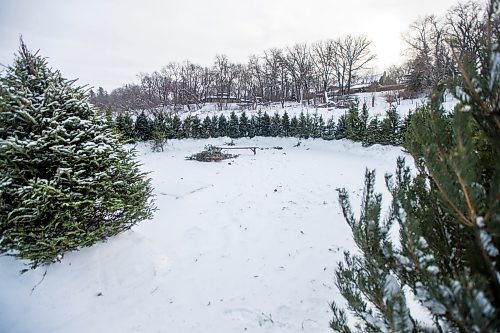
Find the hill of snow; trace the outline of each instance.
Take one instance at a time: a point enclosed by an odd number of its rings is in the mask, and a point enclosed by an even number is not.
[[[334,269],[344,250],[355,250],[349,229],[342,216],[335,189],[344,186],[352,193],[352,207],[359,207],[366,167],[377,169],[377,186],[387,203],[389,196],[384,186],[383,173],[394,171],[396,158],[403,154],[400,148],[376,146],[364,149],[360,144],[346,141],[305,140],[296,148],[297,139],[261,138],[235,140],[236,145],[256,145],[262,148],[255,156],[250,150],[237,151],[239,158],[216,163],[206,163],[184,160],[185,156],[201,151],[206,144],[222,145],[230,139],[221,139],[169,141],[164,153],[152,153],[147,145],[139,145],[139,157],[145,170],[151,171],[158,209],[153,220],[143,222],[126,232],[106,242],[65,255],[62,262],[19,275],[24,263],[8,257],[0,257],[0,332],[18,333],[39,332],[188,332],[193,333],[204,332],[329,332],[330,301],[340,299],[334,283]]]

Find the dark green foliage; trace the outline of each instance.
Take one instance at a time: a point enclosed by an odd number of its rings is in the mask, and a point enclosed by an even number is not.
[[[219,133],[219,129],[218,131],[219,125],[219,120],[217,116],[215,115],[213,115],[211,119],[211,131],[210,136],[214,138],[216,138],[220,136]]]
[[[153,113],[153,116],[151,128],[152,150],[155,151],[164,151],[164,146],[166,143],[169,136],[170,128],[170,123],[167,116],[164,112],[158,111]]]
[[[209,116],[206,116],[202,124],[202,130],[201,137],[205,139],[210,138],[212,131],[212,122]]]
[[[66,253],[108,238],[130,228],[139,221],[150,218],[153,208],[151,201],[152,188],[149,180],[140,170],[133,152],[125,150],[104,117],[98,115],[96,109],[88,103],[88,95],[85,89],[73,85],[73,81],[65,80],[59,72],[50,69],[43,57],[31,54],[22,42],[21,49],[12,66],[6,68],[0,78],[0,198],[0,252],[27,260],[30,268],[53,262],[61,258]]]
[[[223,136],[228,136],[228,124],[227,120],[223,114],[221,114],[218,118],[218,136],[225,137]]]
[[[134,130],[135,128],[135,135],[138,139],[139,140],[143,141],[150,140],[152,136],[152,130],[150,122],[148,118],[145,114],[143,110],[137,117],[135,123]]]
[[[121,134],[121,139],[126,143],[134,142],[135,140],[135,133],[134,122],[129,112],[125,112],[118,115],[116,121],[116,127],[117,131]]]
[[[196,138],[201,138],[202,136],[202,124],[199,118],[195,115],[196,116],[192,117],[191,130],[191,136],[189,137]]]
[[[232,111],[230,115],[228,127],[228,136],[231,138],[239,138],[240,136],[239,124],[239,120],[234,111]]]
[[[255,137],[257,135],[258,129],[258,121],[257,119],[253,114],[250,119],[248,130],[248,136],[251,138]]]
[[[271,126],[271,119],[267,112],[264,112],[264,113],[262,116],[260,123],[260,135],[263,136],[270,136],[271,134],[270,128]]]
[[[171,131],[169,138],[174,138],[179,139],[177,138],[182,138],[183,133],[182,128],[182,122],[179,116],[178,115],[174,115],[172,118]]]
[[[191,116],[187,116],[182,123],[182,138],[188,138],[192,137],[192,127],[193,117]]]
[[[400,124],[401,126],[399,114],[393,105],[386,113],[385,118],[381,121],[380,126],[380,143],[384,145],[399,145],[401,142]]]
[[[381,134],[380,125],[377,117],[370,120],[370,121],[365,132],[365,134],[363,140],[363,146],[368,146],[379,143],[381,142],[380,137]]]
[[[338,120],[335,132],[335,139],[337,140],[346,138],[346,115],[344,114],[345,115],[341,115]]]
[[[270,130],[270,136],[277,137],[277,136],[281,136],[282,132],[281,123],[281,119],[280,115],[276,112],[275,113],[271,119]]]
[[[290,123],[290,136],[295,137],[299,136],[299,123],[297,117],[294,115],[291,120]]]
[[[215,162],[227,159],[235,158],[239,156],[237,155],[223,153],[221,148],[211,145],[206,145],[204,151],[194,154],[188,157],[185,158],[188,160],[193,160],[205,162]]]
[[[335,121],[332,116],[328,121],[325,127],[322,138],[326,140],[331,140],[335,139],[335,132],[336,128]]]
[[[292,136],[290,132],[290,121],[288,113],[285,111],[281,119],[281,122],[282,136],[287,137]]]
[[[239,121],[239,125],[240,137],[244,137],[248,136],[248,134],[249,120],[245,112],[243,111],[240,116]]]

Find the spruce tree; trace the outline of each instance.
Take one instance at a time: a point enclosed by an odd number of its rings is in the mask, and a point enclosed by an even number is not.
[[[137,117],[135,123],[134,127],[135,131],[135,136],[141,141],[145,141],[151,139],[151,127],[150,122],[146,115],[145,114],[143,110]]]
[[[191,137],[193,138],[197,138],[197,139],[202,137],[202,125],[201,121],[197,115],[196,114],[193,118],[192,116],[191,131]]]
[[[334,117],[330,117],[327,122],[322,138],[326,140],[331,140],[335,139],[335,128],[336,130],[335,120],[332,118]]]
[[[258,132],[258,121],[256,116],[254,115],[252,115],[249,122],[248,132],[248,136],[251,138],[257,136]]]
[[[261,119],[260,135],[265,137],[270,136],[271,118],[265,111]]]
[[[218,117],[215,115],[213,115],[211,119],[211,128],[210,137],[215,138],[219,137],[219,130],[218,132],[219,122]]]
[[[182,137],[182,122],[179,116],[178,115],[174,115],[172,118],[171,125],[171,134],[172,138],[176,138],[177,139]]]
[[[108,238],[130,228],[140,221],[151,217],[153,207],[151,201],[152,188],[150,182],[140,170],[133,151],[125,150],[107,122],[88,101],[89,96],[85,89],[75,86],[73,81],[63,78],[59,71],[50,69],[45,59],[38,55],[31,53],[21,40],[20,50],[12,66],[7,67],[0,77],[0,178],[0,252],[27,260],[27,264],[32,268],[61,259],[64,253],[78,249]]]
[[[270,130],[270,136],[277,137],[277,136],[281,136],[282,131],[281,124],[281,119],[280,115],[276,112],[275,113],[271,119]]]
[[[291,120],[290,123],[290,136],[295,137],[300,137],[299,121],[298,120],[296,116],[294,115]]]
[[[288,113],[285,111],[281,119],[282,136],[287,137],[291,136],[290,131],[290,119]]]
[[[338,120],[335,132],[335,139],[338,140],[346,138],[346,120],[347,116],[344,114],[340,116]]]
[[[345,191],[340,190],[340,201],[346,218],[360,250],[358,255],[346,254],[345,263],[340,265],[337,271],[337,285],[348,303],[348,309],[360,320],[357,326],[360,331],[382,332],[500,332],[500,324],[500,166],[500,50],[498,44],[494,43],[490,34],[486,34],[485,50],[481,55],[478,67],[458,63],[460,73],[458,86],[453,89],[460,103],[450,115],[441,106],[442,89],[437,91],[429,104],[417,109],[413,115],[404,140],[405,147],[415,160],[416,170],[412,170],[400,159],[394,176],[386,176],[386,182],[393,199],[388,218],[380,221],[381,197],[373,192],[374,175],[368,171],[360,218],[354,219]],[[332,303],[334,317],[330,326],[336,331],[352,332],[344,311]],[[418,321],[405,302],[405,296],[415,298],[430,315],[427,323]],[[498,1],[490,1],[489,23],[498,22],[500,10]],[[392,224],[397,224],[399,231],[399,242],[392,241],[387,232]]]
[[[209,116],[206,116],[203,121],[202,126],[202,132],[201,137],[206,139],[209,138],[210,138],[212,130],[212,124],[211,120]]]
[[[222,137],[228,136],[228,123],[226,117],[225,118],[224,114],[220,114],[220,115],[218,118],[218,135]]]
[[[193,118],[192,116],[188,116],[183,120],[182,125],[182,134],[181,138],[191,138],[192,136],[192,122]]]
[[[246,111],[243,111],[240,116],[239,121],[239,125],[240,137],[247,137],[248,135],[249,120],[245,112]]]
[[[228,127],[228,136],[231,138],[235,139],[240,137],[239,122],[239,120],[234,111],[232,111],[230,115]]]

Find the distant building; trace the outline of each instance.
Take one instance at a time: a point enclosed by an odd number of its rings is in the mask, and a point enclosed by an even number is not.
[[[220,94],[208,96],[204,98],[203,102],[208,103],[238,103],[242,100],[241,99],[234,96],[230,96],[230,95],[226,93],[222,93]]]

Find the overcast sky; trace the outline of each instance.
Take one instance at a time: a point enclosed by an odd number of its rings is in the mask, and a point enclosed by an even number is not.
[[[323,39],[333,38],[346,34],[366,34],[373,42],[373,51],[377,54],[376,71],[398,62],[404,47],[400,36],[416,18],[429,14],[441,15],[459,0],[217,0],[49,0],[0,0],[0,64],[7,65],[12,63],[13,55],[18,47],[18,40],[20,33],[30,49],[41,49],[41,54],[49,58],[50,65],[61,70],[66,78],[80,78],[79,83],[110,90],[130,82],[137,82],[137,73],[158,70],[171,61],[181,61],[187,59],[202,65],[211,65],[216,54],[226,54],[233,62],[246,62],[250,54],[261,54],[263,50],[274,47],[284,47],[299,42],[311,43]]]

